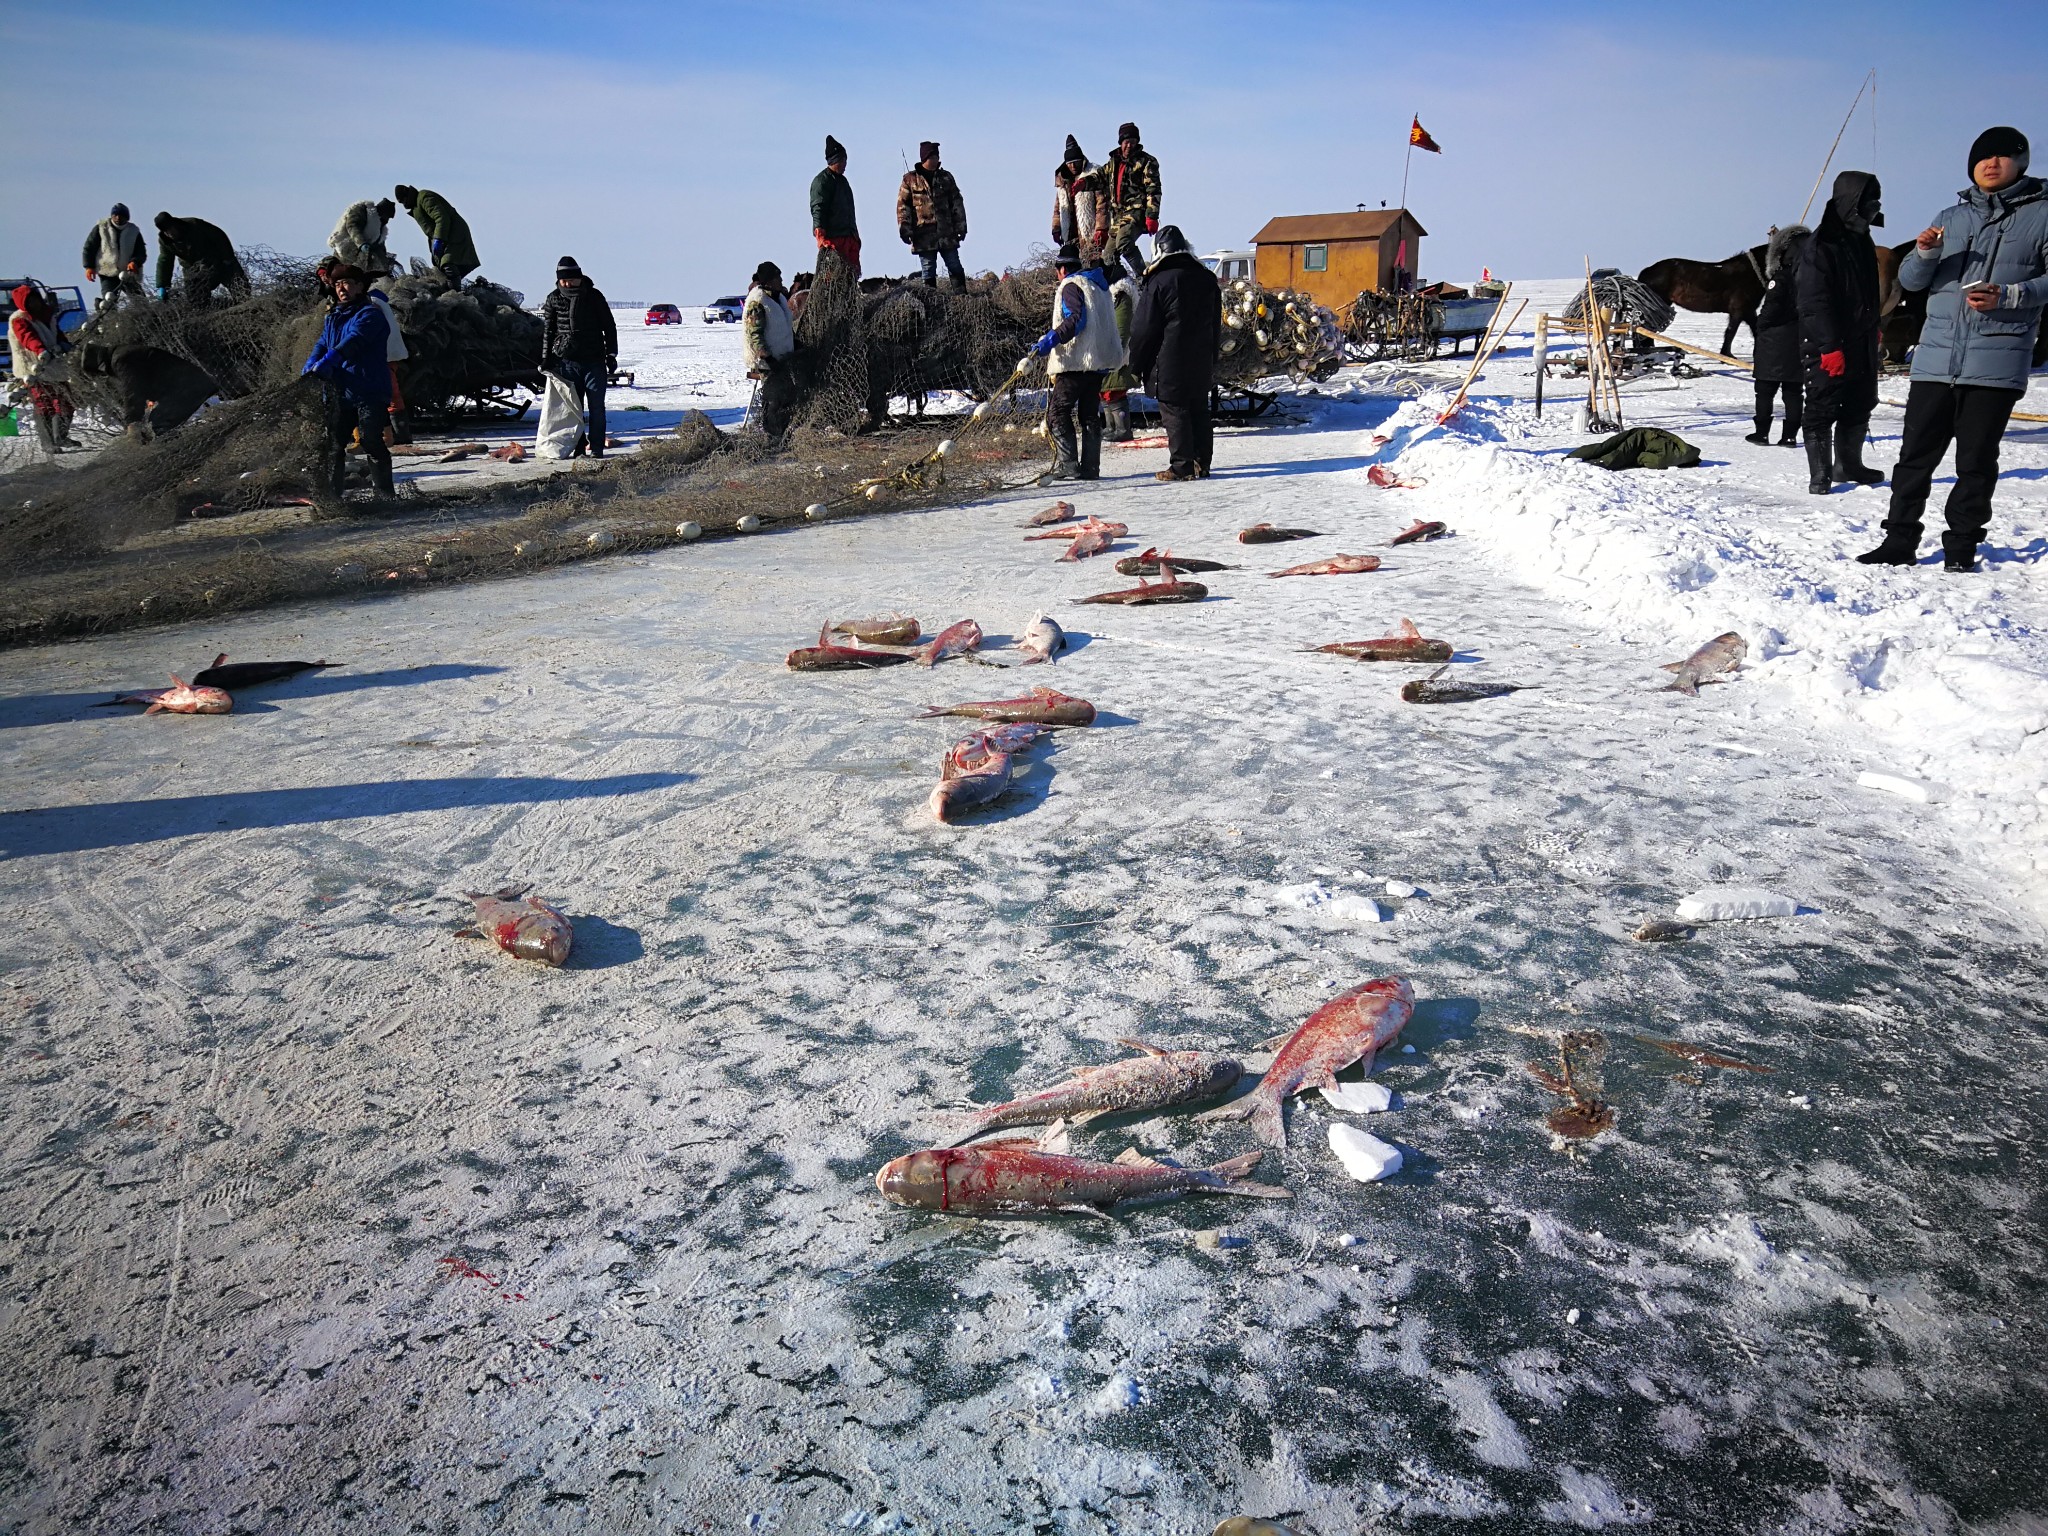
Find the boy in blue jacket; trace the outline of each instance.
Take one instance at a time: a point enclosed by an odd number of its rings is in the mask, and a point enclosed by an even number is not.
[[[330,488],[337,499],[342,496],[346,474],[346,452],[352,436],[359,435],[370,464],[374,491],[379,500],[394,498],[392,459],[384,437],[391,397],[391,376],[386,354],[390,328],[379,307],[368,298],[368,281],[362,268],[347,263],[329,271],[335,298],[317,342],[302,371],[321,380],[327,435],[325,459]]]

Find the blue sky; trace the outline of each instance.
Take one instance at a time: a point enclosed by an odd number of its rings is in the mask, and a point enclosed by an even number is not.
[[[404,181],[444,192],[471,221],[487,275],[537,293],[567,251],[614,297],[696,303],[735,289],[763,256],[792,271],[810,264],[806,190],[828,130],[848,144],[871,273],[912,265],[893,228],[894,187],[919,138],[937,137],[969,203],[968,266],[1001,268],[1047,237],[1051,170],[1070,131],[1098,158],[1130,117],[1162,160],[1167,213],[1200,249],[1242,245],[1267,218],[1397,200],[1408,119],[1416,111],[1446,153],[1416,156],[1409,201],[1427,228],[1426,277],[1565,276],[1591,262],[1635,269],[1665,255],[1725,256],[1798,212],[1859,81],[1878,68],[1876,156],[1895,238],[1905,238],[1954,195],[1970,138],[1994,122],[2048,137],[2048,6],[2001,6],[1979,15],[1936,5],[1662,4],[1551,6],[1479,0],[1433,7],[1271,0],[969,5],[555,3],[135,4],[100,0],[90,9],[6,8],[8,188],[0,218],[0,269],[74,283],[85,230],[118,197],[146,224],[157,209],[212,218],[239,242],[315,255],[344,204]],[[1874,165],[1868,107],[1852,123],[1836,166]],[[409,221],[397,241],[401,255],[425,253]]]

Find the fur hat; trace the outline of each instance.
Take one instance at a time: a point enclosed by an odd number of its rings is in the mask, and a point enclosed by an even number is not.
[[[752,286],[773,287],[781,287],[781,272],[779,266],[771,261],[763,261],[757,266],[750,281]]]
[[[1086,164],[1086,156],[1075,136],[1069,134],[1066,138],[1062,164]]]
[[[2016,159],[2021,175],[2027,172],[2030,160],[2030,145],[2025,135],[2017,129],[2007,126],[1998,126],[1986,130],[1977,136],[1970,149],[1968,169],[1973,176],[1975,168],[1981,161],[1993,157],[2008,156]]]
[[[383,219],[389,221],[396,213],[396,204],[391,198],[381,200],[374,205],[376,213]]]
[[[367,282],[365,271],[356,264],[343,262],[328,269],[329,282],[337,283],[344,279],[351,279],[358,282]]]
[[[159,211],[154,217],[154,225],[160,230],[174,222],[174,218],[166,211]]]
[[[125,219],[130,217],[129,209],[125,203],[115,202],[110,209],[110,217]]]
[[[847,157],[847,153],[844,147],[835,137],[828,133],[825,138],[824,159],[829,164],[836,161],[844,161]]]
[[[572,256],[564,256],[558,260],[556,268],[556,277],[558,281],[565,278],[575,277],[579,278],[583,276],[580,266]]]
[[[938,156],[941,147],[937,141],[921,141],[918,160],[922,162]]]
[[[1189,243],[1176,225],[1168,224],[1159,228],[1152,241],[1154,263],[1171,255],[1190,252]]]
[[[1076,242],[1068,241],[1060,246],[1055,258],[1055,265],[1059,268],[1079,268],[1081,264],[1080,248]]]

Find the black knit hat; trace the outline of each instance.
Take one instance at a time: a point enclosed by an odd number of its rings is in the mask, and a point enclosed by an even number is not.
[[[779,287],[781,282],[781,272],[779,266],[771,261],[763,261],[756,268],[750,281],[753,286]]]
[[[940,147],[938,141],[921,141],[919,157],[920,162],[936,157],[939,153]]]
[[[2030,146],[2025,134],[2009,126],[1997,126],[1980,133],[1970,148],[1968,170],[1974,175],[1975,167],[1985,159],[2002,156],[2009,156],[2017,160],[2020,172],[2026,173],[2030,159]]]
[[[160,230],[174,222],[173,216],[166,211],[159,211],[154,218],[154,224]]]
[[[404,184],[398,184],[394,189],[394,196],[399,204],[405,205],[409,210],[417,200],[418,194],[414,187]]]
[[[844,161],[847,157],[847,153],[843,145],[833,136],[828,134],[825,139],[824,159],[828,164],[837,161]]]
[[[1078,141],[1072,134],[1066,136],[1063,163],[1070,164],[1081,164],[1086,162],[1086,156]]]
[[[580,267],[575,258],[566,255],[559,259],[556,268],[556,277],[558,281],[564,278],[579,277],[583,275]]]
[[[1078,268],[1081,264],[1080,248],[1076,242],[1066,241],[1060,247],[1055,258],[1055,266],[1061,268]]]
[[[117,202],[110,208],[110,216],[125,219],[130,217],[129,208],[123,203]]]
[[[1118,132],[1119,143],[1140,141],[1140,134],[1137,125],[1132,122],[1126,122],[1120,125]]]

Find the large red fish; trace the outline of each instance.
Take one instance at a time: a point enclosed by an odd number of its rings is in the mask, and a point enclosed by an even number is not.
[[[1124,537],[1128,532],[1127,525],[1119,522],[1106,522],[1092,516],[1072,527],[1056,528],[1050,531],[1027,535],[1026,541],[1053,540],[1074,540],[1088,533],[1100,531],[1107,532],[1113,537]]]
[[[1270,573],[1274,577],[1331,575],[1364,573],[1378,570],[1382,564],[1380,558],[1373,555],[1338,554],[1321,560],[1306,563]]]
[[[168,689],[144,690],[123,694],[110,701],[105,701],[107,705],[146,704],[145,715],[161,712],[192,714],[225,714],[232,710],[232,696],[222,687],[191,684],[172,674],[173,687]]]
[[[876,1173],[876,1188],[892,1203],[918,1209],[968,1215],[1065,1211],[1101,1216],[1121,1201],[1191,1192],[1233,1194],[1272,1199],[1292,1198],[1286,1190],[1244,1179],[1264,1154],[1256,1152],[1230,1158],[1206,1168],[1185,1168],[1147,1158],[1131,1149],[1110,1164],[1043,1151],[1027,1138],[959,1148],[921,1150],[893,1160]]]
[[[913,659],[911,653],[866,650],[833,642],[829,625],[822,629],[817,646],[795,649],[785,658],[788,669],[797,671],[867,669],[903,664]]]
[[[1139,587],[1103,593],[1072,600],[1079,604],[1110,604],[1132,606],[1175,603],[1198,602],[1206,598],[1209,589],[1203,584],[1176,578],[1159,582],[1149,582],[1141,577]]]
[[[930,667],[940,660],[968,653],[979,648],[983,635],[976,621],[968,619],[951,625],[926,641],[913,655],[920,665]]]
[[[573,928],[568,918],[558,909],[536,897],[527,895],[528,886],[508,886],[495,893],[466,893],[476,907],[477,927],[464,931],[489,937],[508,953],[557,967],[564,965],[573,944]]]
[[[997,722],[1019,722],[1053,726],[1086,726],[1092,724],[1096,716],[1095,706],[1087,700],[1069,696],[1049,688],[1039,687],[1022,697],[997,701],[974,701],[927,709],[923,718],[951,715],[974,717]]]
[[[1059,500],[1031,516],[1022,527],[1041,527],[1065,522],[1075,519],[1078,515],[1070,502]]]
[[[1288,1038],[1255,1088],[1242,1098],[1196,1117],[1207,1120],[1250,1120],[1256,1136],[1270,1146],[1285,1147],[1284,1100],[1306,1090],[1334,1086],[1336,1072],[1361,1060],[1369,1073],[1375,1053],[1397,1037],[1412,1015],[1415,998],[1406,979],[1388,976],[1361,985],[1322,1005]]]
[[[1333,643],[1311,648],[1317,652],[1335,654],[1361,661],[1426,662],[1448,662],[1454,653],[1452,643],[1423,637],[1411,619],[1404,618],[1387,637]]]
[[[1011,723],[965,738],[949,749],[943,765],[941,782],[935,787],[927,803],[936,820],[945,822],[963,811],[992,804],[1009,791],[1015,753],[1030,745],[1045,729],[1037,724]]]

